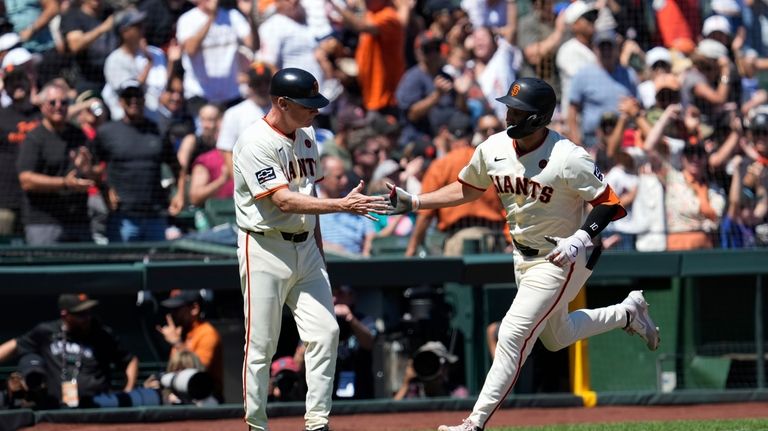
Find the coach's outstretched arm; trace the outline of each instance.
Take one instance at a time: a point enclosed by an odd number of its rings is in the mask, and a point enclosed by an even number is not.
[[[440,208],[460,205],[477,199],[484,194],[484,191],[464,184],[458,181],[454,182],[435,191],[420,195],[412,194],[399,187],[395,187],[393,184],[387,183],[387,187],[390,189],[389,200],[390,209],[383,213],[393,215],[405,213],[420,209],[436,209]]]
[[[389,208],[386,196],[369,196],[362,194],[365,182],[361,181],[345,198],[320,198],[291,191],[286,187],[278,190],[271,195],[271,200],[282,212],[300,214],[322,214],[338,212],[347,212],[360,215],[375,220],[368,212],[383,213]]]

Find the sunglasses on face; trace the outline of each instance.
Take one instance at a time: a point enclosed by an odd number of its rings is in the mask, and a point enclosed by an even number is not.
[[[52,100],[48,100],[47,102],[48,106],[53,107],[59,106],[62,107],[68,107],[70,103],[68,100],[62,99],[54,99]]]

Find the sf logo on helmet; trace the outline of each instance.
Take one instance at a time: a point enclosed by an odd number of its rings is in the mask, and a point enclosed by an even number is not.
[[[519,84],[515,84],[512,88],[510,94],[512,97],[517,96],[520,90],[520,86]]]

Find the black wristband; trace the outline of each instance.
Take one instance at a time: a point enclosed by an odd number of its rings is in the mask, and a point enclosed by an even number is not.
[[[601,233],[606,226],[611,222],[621,207],[619,204],[601,204],[594,207],[589,214],[584,224],[581,228],[589,234],[591,238],[594,238]]]

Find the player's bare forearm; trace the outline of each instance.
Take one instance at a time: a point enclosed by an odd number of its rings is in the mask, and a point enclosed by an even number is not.
[[[126,379],[126,384],[124,388],[125,392],[132,390],[135,386],[137,380],[138,372],[138,359],[135,355],[128,364],[125,371]]]
[[[364,185],[361,181],[345,198],[318,198],[291,191],[286,188],[281,189],[272,194],[271,198],[273,202],[282,212],[300,214],[324,214],[338,212],[347,212],[361,215],[365,215],[370,212],[378,212],[386,210],[388,206],[386,197],[382,196],[368,196],[360,193]]]
[[[435,209],[453,206],[457,206],[478,199],[485,192],[463,184],[458,181],[454,182],[433,192],[427,193],[419,196],[420,205],[418,209]]]

